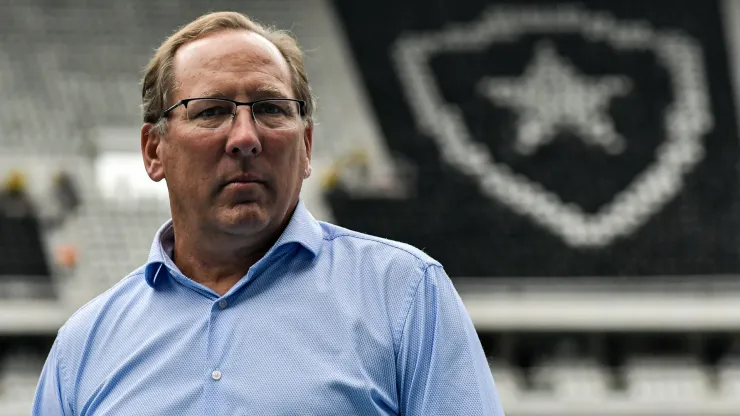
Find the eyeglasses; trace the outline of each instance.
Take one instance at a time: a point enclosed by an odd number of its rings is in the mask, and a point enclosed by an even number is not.
[[[304,113],[305,101],[286,98],[278,98],[258,100],[250,102],[240,102],[223,98],[187,98],[179,101],[164,111],[163,117],[168,117],[171,112],[180,105],[185,106],[187,122],[195,128],[207,130],[215,130],[229,126],[236,116],[238,106],[250,106],[252,117],[257,126],[271,130],[289,130],[297,128],[301,117]]]

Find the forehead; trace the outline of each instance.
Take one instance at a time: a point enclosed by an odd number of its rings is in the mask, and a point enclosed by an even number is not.
[[[244,99],[259,94],[280,95],[293,98],[290,73],[287,63],[275,45],[263,37],[253,32],[230,30],[209,35],[183,45],[177,52],[173,61],[173,71],[175,83],[174,100],[191,97],[209,95],[215,92],[221,95]]]

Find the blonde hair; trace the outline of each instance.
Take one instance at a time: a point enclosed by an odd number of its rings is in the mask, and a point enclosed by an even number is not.
[[[165,133],[166,121],[162,116],[174,87],[173,61],[176,53],[180,47],[187,43],[217,32],[229,30],[244,30],[255,33],[265,38],[276,46],[286,61],[290,70],[293,92],[297,99],[305,101],[304,118],[308,123],[312,123],[315,101],[310,88],[303,60],[303,53],[296,39],[290,32],[264,26],[245,15],[237,12],[216,12],[203,15],[181,28],[162,43],[146,67],[142,83],[142,103],[143,119],[145,123],[153,123],[160,133]]]

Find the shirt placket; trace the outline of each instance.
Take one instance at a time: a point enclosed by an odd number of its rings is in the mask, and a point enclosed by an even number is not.
[[[223,401],[218,398],[223,396],[223,383],[227,383],[230,376],[222,367],[225,347],[224,343],[223,334],[217,329],[223,326],[223,320],[228,318],[224,316],[229,307],[229,299],[214,297],[211,302],[208,319],[208,336],[206,344],[206,361],[202,375],[204,384],[203,395],[202,409],[200,414],[223,414],[224,409],[222,409]]]

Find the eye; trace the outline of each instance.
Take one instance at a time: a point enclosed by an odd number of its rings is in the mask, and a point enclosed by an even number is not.
[[[231,110],[228,106],[220,105],[214,105],[207,108],[198,111],[195,118],[207,118],[218,117],[231,114]]]
[[[255,106],[254,111],[261,114],[272,115],[282,115],[287,114],[283,103],[275,102],[262,102]]]

